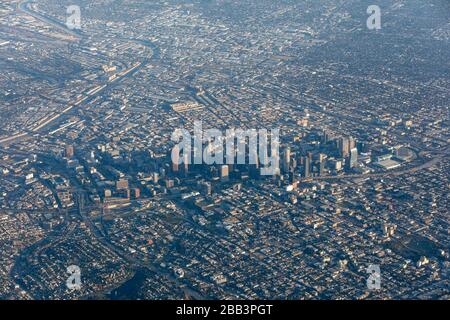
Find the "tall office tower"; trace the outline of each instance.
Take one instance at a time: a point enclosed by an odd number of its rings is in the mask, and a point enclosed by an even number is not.
[[[165,178],[166,174],[166,169],[162,168],[159,169],[161,170],[159,170],[161,178]]]
[[[170,179],[166,179],[165,182],[165,187],[168,189],[173,188],[175,184],[174,180]]]
[[[357,149],[362,153],[368,153],[369,151],[369,145],[363,142],[358,142],[357,145]]]
[[[303,173],[305,178],[309,178],[311,174],[311,161],[309,157],[305,157],[303,161]]]
[[[338,143],[340,156],[344,158],[348,157],[350,151],[349,146],[349,139],[344,137],[341,137]]]
[[[329,140],[330,142],[330,135],[325,129],[323,132],[322,141],[324,144],[328,143]]]
[[[228,181],[229,177],[229,169],[228,165],[222,165],[221,168],[221,180],[224,181]]]
[[[338,160],[336,162],[335,160],[334,166],[334,170],[339,171],[342,169],[342,161]]]
[[[289,171],[289,183],[292,184],[295,182],[295,173],[293,168],[292,167]]]
[[[134,188],[132,191],[132,195],[133,199],[139,199],[141,195],[141,192],[139,188]]]
[[[172,153],[171,152],[172,167],[172,171],[175,173],[177,173],[179,170],[180,150],[178,145],[174,147]]]
[[[116,188],[117,190],[121,190],[128,189],[129,188],[129,184],[127,179],[121,179],[116,182]]]
[[[284,172],[286,173],[290,172],[289,171],[291,160],[291,151],[289,147],[286,147],[284,151],[283,168]]]
[[[296,169],[297,167],[297,160],[296,159],[292,159],[291,162],[291,168]]]
[[[207,196],[212,194],[212,186],[210,182],[201,182],[199,185],[201,194],[206,195],[208,195]]]
[[[90,156],[90,160],[92,163],[96,163],[95,152],[93,151],[91,151]]]
[[[67,145],[66,148],[65,153],[65,157],[70,158],[72,158],[74,155],[74,147],[71,145]]]
[[[350,169],[355,167],[357,163],[358,157],[358,152],[357,148],[352,148],[354,149],[351,149],[349,160],[349,167]]]
[[[258,179],[260,176],[260,160],[257,153],[256,153],[253,159],[254,159],[254,164],[249,165],[249,170],[250,176],[254,179]],[[262,163],[261,167],[264,167],[264,163],[267,163],[268,160],[267,155],[263,155],[261,159],[261,163]],[[233,165],[229,165],[229,170],[232,171],[233,171]]]
[[[356,148],[356,140],[352,137],[350,137],[349,140],[349,150],[351,150],[355,148]]]
[[[319,154],[319,175],[321,176],[325,175],[325,167],[326,155],[324,154]]]

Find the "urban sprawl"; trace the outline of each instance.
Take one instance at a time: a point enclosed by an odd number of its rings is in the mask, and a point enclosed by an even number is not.
[[[0,299],[449,299],[449,209],[450,3],[444,0],[225,1],[141,0],[115,1],[72,0],[8,1],[0,2]],[[196,161],[194,143],[182,153],[172,135],[181,128],[194,137],[194,123],[201,121],[203,130],[224,133],[232,127],[255,133],[279,129],[279,144],[266,155],[280,160],[276,171],[264,172],[266,163],[244,137],[240,150],[226,148],[225,139],[196,140],[198,149],[224,157],[220,162]],[[381,8],[382,29],[367,29],[367,6],[375,4]],[[81,7],[81,29],[67,28],[67,8],[72,4]],[[380,267],[378,288],[368,285],[370,265]],[[80,284],[74,288],[68,285],[69,270],[80,270]]]

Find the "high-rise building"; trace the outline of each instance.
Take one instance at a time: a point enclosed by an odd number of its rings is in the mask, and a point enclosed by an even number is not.
[[[335,171],[339,171],[342,170],[342,161],[340,160],[336,160],[334,163],[334,169]]]
[[[309,157],[305,157],[303,160],[303,174],[305,178],[309,178],[311,175],[311,159]]]
[[[166,179],[165,182],[165,187],[168,189],[173,188],[175,184],[175,181],[171,179]]]
[[[257,152],[255,149],[253,156],[254,161],[255,159],[254,167],[255,169],[259,169],[260,164],[260,160]],[[263,164],[263,166],[267,163],[268,159],[267,158],[267,154],[264,154],[261,160]]]
[[[185,153],[183,157],[184,169],[185,176],[186,175],[188,175],[189,171],[189,154]]]
[[[208,196],[212,194],[212,186],[210,182],[202,182],[198,185],[200,186],[200,191],[203,195],[207,195]]]
[[[324,154],[319,154],[319,176],[321,176],[325,175],[325,169],[326,155]]]
[[[180,149],[178,145],[174,147],[171,155],[172,165],[172,170],[174,173],[178,173],[179,169],[180,151]]]
[[[293,168],[292,167],[289,171],[289,183],[292,184],[295,182],[295,173]]]
[[[90,160],[92,163],[96,163],[95,152],[93,151],[91,151],[90,156]]]
[[[65,151],[65,157],[68,158],[72,158],[74,155],[74,147],[71,145],[67,145]]]
[[[296,169],[297,167],[297,161],[295,158],[291,160],[291,168]]]
[[[116,182],[116,188],[117,190],[121,190],[128,189],[129,188],[129,184],[127,179],[121,179]]]
[[[291,161],[291,151],[289,147],[288,147],[284,150],[284,154],[283,167],[284,172],[289,172],[290,165]]]
[[[347,158],[349,154],[350,150],[349,145],[349,139],[345,137],[341,137],[338,141],[339,152],[341,157],[343,158]]]
[[[229,178],[229,169],[228,165],[222,165],[221,168],[221,180],[223,181],[227,181]]]
[[[355,148],[356,148],[356,140],[352,137],[350,137],[349,140],[349,150],[351,150]]]
[[[141,192],[139,188],[134,188],[132,194],[133,198],[135,199],[139,199],[141,195]]]
[[[355,167],[357,163],[358,157],[358,152],[357,148],[352,148],[354,149],[351,149],[349,160],[349,167],[350,169]]]
[[[153,172],[152,176],[152,180],[155,184],[159,182],[159,173],[155,172]]]

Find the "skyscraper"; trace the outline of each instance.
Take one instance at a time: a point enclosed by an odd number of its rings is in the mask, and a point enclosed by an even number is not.
[[[325,130],[323,131],[322,142],[325,144],[329,142],[331,137],[329,132]]]
[[[121,190],[128,189],[129,188],[129,184],[127,179],[121,179],[116,182],[116,188],[117,190]]]
[[[351,149],[356,148],[356,140],[352,137],[350,137],[349,140],[349,150],[353,150]]]
[[[189,154],[185,153],[184,154],[183,158],[184,168],[184,174],[187,175],[189,174]]]
[[[292,184],[295,182],[295,172],[293,168],[292,167],[289,171],[289,183]]]
[[[222,182],[223,181],[227,181],[229,178],[229,166],[227,165],[222,165],[221,168],[221,174],[220,174]]]
[[[283,169],[285,173],[289,172],[290,165],[291,161],[291,151],[289,147],[286,147],[286,148],[284,152]]]
[[[65,157],[68,158],[72,158],[74,155],[74,149],[73,145],[67,145],[66,148],[65,153]]]
[[[96,151],[91,151],[90,156],[90,160],[92,163],[96,163],[95,152]]]
[[[357,163],[358,157],[358,152],[357,148],[352,148],[354,149],[351,149],[349,160],[349,167],[350,169],[355,167]]]
[[[178,173],[179,170],[179,166],[180,150],[178,145],[174,147],[171,155],[172,159],[172,170],[174,173]]]
[[[311,174],[311,161],[309,157],[305,157],[303,161],[303,173],[305,178],[309,178]]]
[[[319,153],[319,176],[323,176],[325,173],[325,167],[326,155],[321,153],[320,155]]]
[[[341,137],[338,141],[338,145],[339,151],[341,157],[344,158],[348,157],[350,149],[349,147],[350,143],[349,144],[349,139],[345,137]]]

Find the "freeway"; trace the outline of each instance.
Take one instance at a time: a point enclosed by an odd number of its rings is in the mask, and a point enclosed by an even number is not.
[[[27,136],[28,134],[24,132],[25,133],[19,133],[15,135],[1,139],[0,140],[0,145],[12,142],[16,141],[14,140],[19,140],[19,139]]]

